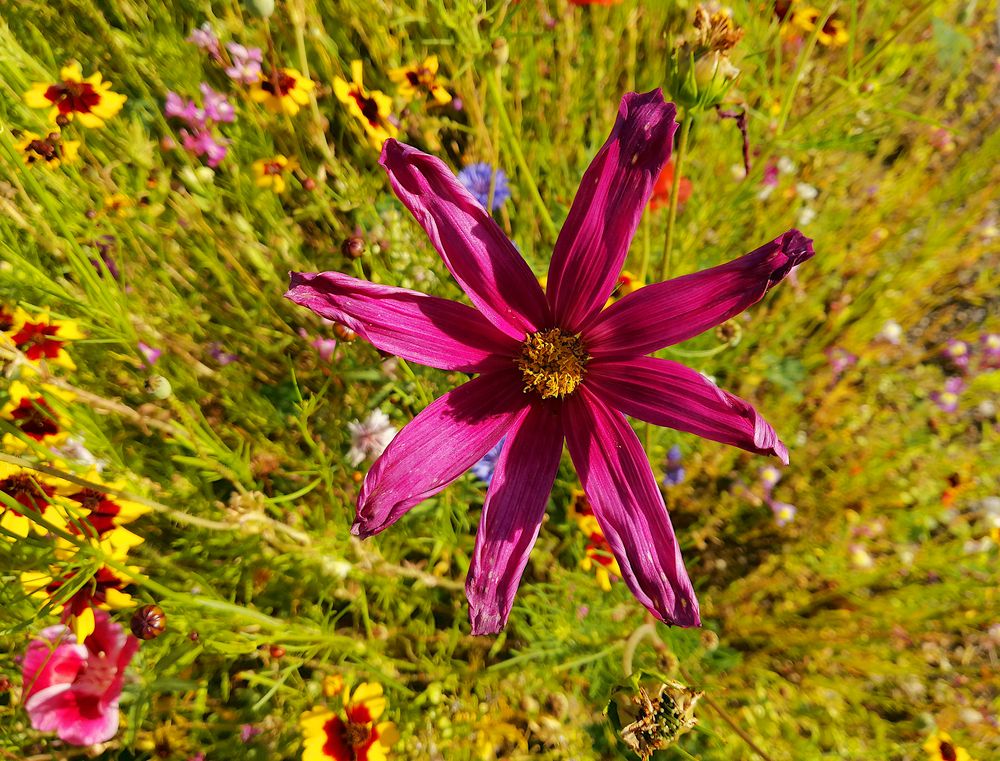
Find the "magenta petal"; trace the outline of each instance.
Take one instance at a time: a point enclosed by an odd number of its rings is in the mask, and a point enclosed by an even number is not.
[[[562,453],[563,431],[557,405],[534,404],[522,412],[511,428],[497,463],[480,520],[475,548],[466,583],[472,634],[476,635],[497,633],[505,626],[521,577],[538,534]]]
[[[626,257],[631,241],[660,171],[671,154],[673,135],[677,127],[675,105],[664,101],[658,89],[644,94],[628,93],[622,98],[618,117],[609,137],[584,174],[568,217],[558,237],[550,264],[547,289],[557,325],[570,332],[577,332],[601,309],[612,292]]]
[[[730,319],[758,301],[795,266],[814,256],[812,240],[793,229],[748,254],[720,266],[644,287],[627,295],[603,312],[583,333],[589,351],[593,357],[644,355],[691,338]]]
[[[621,413],[611,409],[586,387],[566,400],[564,423],[569,451],[594,514],[620,566],[623,578],[637,599],[661,621],[680,626],[700,626],[699,607],[661,494],[639,440]]]
[[[356,519],[351,532],[363,538],[376,534],[388,527],[419,502],[439,492],[464,473],[502,438],[518,415],[528,404],[528,397],[523,393],[519,379],[510,371],[483,374],[438,398],[400,431],[368,472],[358,498]]]
[[[108,741],[116,735],[119,725],[119,705],[117,697],[107,700],[98,695],[80,693],[72,688],[61,689],[54,687],[36,694],[26,703],[25,707],[34,729],[41,731],[55,731],[64,742],[79,746],[89,746]]]
[[[721,389],[698,372],[673,361],[647,357],[616,361],[593,361],[588,367],[587,384],[590,389],[622,413],[653,424],[695,434],[704,438],[738,447],[755,453],[776,455],[783,463],[788,464],[788,451],[773,429],[748,402]]]
[[[521,340],[525,334],[547,326],[549,322],[548,306],[540,286],[530,268],[495,222],[441,160],[390,138],[383,147],[380,163],[387,171],[393,190],[423,228],[446,265],[472,302],[495,326],[513,338]]]
[[[334,272],[318,273],[293,273],[286,298],[313,311],[323,317],[343,324],[382,350],[421,364],[447,370],[478,372],[501,363],[509,365],[518,343],[497,330],[476,310],[463,304],[413,291],[375,284]]]

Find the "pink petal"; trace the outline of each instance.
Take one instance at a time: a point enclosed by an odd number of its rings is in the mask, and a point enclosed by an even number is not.
[[[497,633],[505,626],[521,577],[538,534],[562,453],[563,434],[558,405],[537,403],[523,410],[512,426],[497,463],[480,520],[475,548],[466,583],[472,633],[476,635]]]
[[[356,519],[351,532],[363,538],[376,534],[391,525],[416,504],[442,490],[465,472],[501,439],[528,402],[519,378],[512,370],[483,374],[438,398],[400,431],[368,472],[358,498]]]
[[[71,689],[60,689],[52,688],[36,695],[24,705],[33,726],[38,731],[55,731],[62,740],[73,745],[88,746],[108,741],[117,733],[119,722],[118,698],[107,700],[95,695],[80,694]]]
[[[795,266],[811,258],[814,253],[811,240],[793,229],[748,254],[720,266],[644,287],[627,295],[603,312],[583,334],[592,357],[644,355],[691,338],[730,319],[758,301]]]
[[[637,599],[661,621],[680,626],[699,626],[700,622],[698,603],[661,495],[645,454],[635,434],[621,413],[610,408],[584,385],[564,403],[564,423],[569,451],[594,514],[620,566],[623,578]]]
[[[548,273],[548,292],[556,323],[569,332],[577,332],[601,309],[614,288],[642,213],[651,195],[654,184],[671,152],[673,135],[677,127],[675,105],[664,101],[658,89],[644,94],[628,93],[622,98],[618,117],[609,137],[586,171],[569,214],[556,242]]]
[[[673,361],[647,357],[616,361],[592,361],[588,366],[586,383],[590,389],[622,413],[656,425],[672,428],[757,453],[776,455],[783,463],[788,464],[788,451],[773,429],[748,402],[719,388],[698,372]]]
[[[75,644],[75,638],[66,627],[59,625],[45,629],[42,633],[42,638],[31,640],[23,661],[23,685],[24,691],[22,699],[26,701],[35,694],[54,685],[70,685],[87,662],[88,652],[84,646]],[[57,641],[61,641],[59,645],[53,645]]]
[[[442,161],[390,138],[383,147],[380,163],[387,171],[393,190],[423,228],[450,271],[476,307],[500,330],[519,341],[528,333],[547,326],[549,322],[548,306],[540,286],[530,268],[494,221]]]
[[[323,317],[343,324],[382,350],[421,364],[447,370],[478,372],[501,363],[509,367],[511,357],[517,350],[518,343],[497,330],[476,310],[463,304],[414,291],[370,283],[335,272],[317,273],[293,273],[286,298],[313,311]]]

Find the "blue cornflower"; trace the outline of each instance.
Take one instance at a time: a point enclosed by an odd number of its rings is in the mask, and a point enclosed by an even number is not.
[[[485,484],[489,486],[492,480],[498,459],[505,441],[505,437],[470,468],[470,472]]]
[[[667,454],[667,460],[664,477],[662,482],[665,487],[675,486],[681,484],[685,480],[686,474],[685,470],[681,463],[682,458],[682,454],[679,446],[673,445]]]
[[[502,169],[494,169],[487,163],[480,162],[468,165],[459,172],[458,179],[462,184],[479,202],[483,207],[487,209],[491,182],[495,171],[495,184],[492,207],[488,210],[494,211],[500,208],[511,196],[507,176]]]

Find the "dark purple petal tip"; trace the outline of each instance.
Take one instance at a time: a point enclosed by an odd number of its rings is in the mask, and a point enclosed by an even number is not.
[[[814,256],[813,240],[805,236],[798,229],[790,229],[779,237],[775,242],[777,246],[774,260],[775,264],[769,279],[769,287],[773,286],[785,278],[792,268],[806,261]],[[780,262],[780,256],[784,256],[784,262]]]

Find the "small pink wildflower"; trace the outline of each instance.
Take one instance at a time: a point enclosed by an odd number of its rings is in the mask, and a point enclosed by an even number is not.
[[[80,643],[66,626],[58,625],[46,628],[29,645],[23,664],[23,702],[33,727],[41,731],[55,731],[64,742],[80,746],[88,746],[108,741],[116,734],[119,724],[119,701],[126,669],[139,646],[138,639],[125,633],[120,624],[112,622],[107,612],[95,608],[95,630]]]
[[[955,368],[964,373],[968,370],[970,362],[970,348],[968,343],[962,340],[956,339],[949,339],[943,353],[944,356]]]
[[[180,132],[183,147],[196,156],[204,156],[209,167],[217,167],[226,156],[229,141],[224,138],[216,140],[208,130],[200,130],[192,133],[182,128]]]
[[[234,107],[223,93],[216,92],[206,83],[202,83],[198,86],[202,94],[203,109],[206,117],[216,122],[232,123],[235,119],[235,111]]]
[[[141,341],[138,342],[138,347],[144,358],[146,365],[150,367],[156,363],[162,353],[162,350],[151,346]]]
[[[220,42],[210,23],[206,21],[199,27],[194,29],[186,40],[209,53],[214,60],[221,60]]]
[[[348,455],[348,460],[352,467],[356,467],[367,458],[375,459],[381,455],[397,433],[397,429],[391,424],[387,415],[377,408],[371,412],[363,421],[356,420],[348,424],[352,442]]]
[[[261,72],[262,52],[260,48],[248,48],[238,43],[228,42],[226,47],[231,56],[232,64],[224,70],[231,80],[247,84],[252,84],[260,80]]]
[[[979,344],[981,352],[981,367],[985,369],[996,369],[1000,368],[1000,333],[985,333],[980,335],[979,340]]]
[[[193,100],[186,99],[172,91],[168,91],[166,98],[164,112],[168,118],[174,118],[182,121],[192,129],[203,129],[205,125],[206,114],[204,110],[198,107]]]
[[[949,377],[945,382],[943,391],[935,391],[930,394],[932,401],[944,412],[949,413],[953,413],[957,411],[960,395],[965,389],[965,381],[959,377]]]

